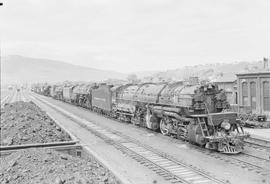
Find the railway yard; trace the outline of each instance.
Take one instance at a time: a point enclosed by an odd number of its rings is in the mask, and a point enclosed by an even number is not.
[[[0,0],[2,35],[0,42],[0,71],[1,75],[0,104],[0,184],[270,184],[270,57],[269,53],[270,29],[270,0],[250,1],[166,1],[162,0],[134,1],[68,1]]]
[[[30,179],[32,183],[117,183],[138,184],[143,183],[147,184],[154,183],[166,184],[173,183],[191,183],[195,184],[214,183],[265,183],[270,184],[270,145],[269,130],[265,129],[263,135],[258,137],[255,129],[244,129],[251,134],[245,141],[245,148],[243,152],[231,155],[209,150],[169,136],[165,136],[157,132],[100,115],[96,112],[48,97],[40,95],[25,89],[26,90],[1,90],[1,158],[0,179],[1,183],[29,183]]]

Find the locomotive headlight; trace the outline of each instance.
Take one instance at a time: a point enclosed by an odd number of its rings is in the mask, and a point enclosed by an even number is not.
[[[231,126],[228,120],[225,120],[221,123],[221,127],[225,129],[225,130],[229,130],[231,127]]]

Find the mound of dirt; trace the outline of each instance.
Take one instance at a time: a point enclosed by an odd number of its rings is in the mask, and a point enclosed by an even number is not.
[[[43,111],[36,105],[32,102],[25,102],[19,101],[21,102],[15,102],[10,104],[6,104],[1,110],[1,140],[0,142],[1,146],[18,145],[24,144],[43,143],[55,142],[70,141],[71,139],[69,135],[64,131]]]
[[[78,158],[67,154],[62,153],[49,149],[45,149],[41,148],[37,149],[32,148],[18,151],[6,157],[0,158],[1,167],[0,168],[0,183],[7,184],[15,183],[26,184],[31,183],[54,184],[85,184],[89,183],[94,184],[110,184],[119,183],[111,173],[94,160]]]

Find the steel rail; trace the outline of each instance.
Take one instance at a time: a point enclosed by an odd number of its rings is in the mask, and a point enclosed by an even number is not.
[[[3,101],[1,98],[1,107],[3,107],[3,105],[10,102],[14,95],[14,92],[11,93],[13,94],[9,94],[5,97],[4,97]]]
[[[35,101],[37,101],[55,110],[73,121],[110,144],[114,146],[119,150],[125,154],[129,156],[156,173],[172,183],[186,183],[190,184],[201,183],[226,183],[225,181],[217,179],[213,176],[212,176],[192,167],[191,167],[162,154],[154,149],[134,141],[105,128],[81,118],[43,99],[41,99],[33,93],[30,97]]]
[[[1,98],[1,108],[3,106],[6,101],[9,97],[11,95],[9,95],[5,96],[2,100]]]
[[[258,173],[265,174],[265,173],[269,174],[269,170],[262,167],[261,166],[262,163],[264,162],[268,162],[268,160],[252,155],[250,155],[246,153],[239,153],[245,156],[234,156],[217,153],[217,152],[205,149],[195,145],[190,144],[191,147],[196,150],[202,152],[202,153],[211,155],[212,158],[215,158],[220,160],[224,160],[228,163],[238,166],[242,168],[247,168],[249,172],[250,171],[255,171],[253,172]],[[255,159],[257,159],[257,161],[255,161],[258,165],[255,164],[251,162],[245,161],[244,157],[249,157]],[[82,107],[78,107],[81,109],[85,111],[87,111],[88,110]],[[120,122],[124,123],[123,122],[116,119],[112,119]],[[184,140],[174,139],[176,141],[182,141]],[[120,133],[121,136],[125,136],[123,135]],[[36,93],[37,97],[39,97]],[[132,140],[135,141],[135,139]]]
[[[260,139],[252,137],[250,137],[246,140],[245,141],[245,142],[251,145],[253,145],[264,148],[269,149],[270,149],[270,141]]]

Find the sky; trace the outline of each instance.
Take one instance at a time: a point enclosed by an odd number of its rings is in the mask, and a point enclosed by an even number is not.
[[[238,61],[251,61],[260,60],[264,57],[270,57],[270,0],[158,0],[27,0],[1,0],[5,5],[0,8],[0,30],[1,52],[2,56],[11,55],[17,55],[58,60],[84,66],[101,69],[117,71],[125,73],[141,71],[164,70],[173,69],[200,64],[223,62],[228,63]]]

